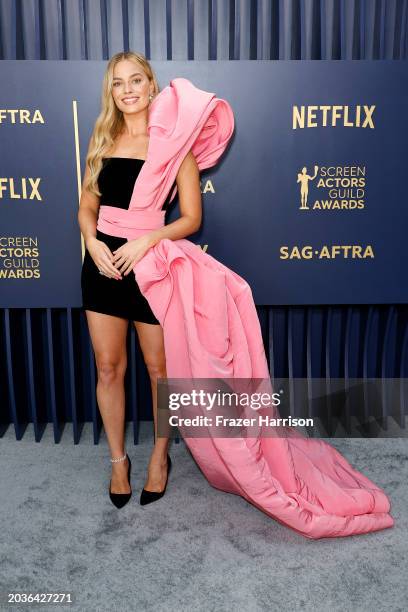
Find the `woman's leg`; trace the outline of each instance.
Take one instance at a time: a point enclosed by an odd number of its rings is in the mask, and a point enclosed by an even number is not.
[[[122,318],[86,310],[87,321],[96,361],[98,376],[96,392],[98,405],[103,422],[112,458],[117,458],[125,455],[124,442],[125,396],[124,380],[127,364],[126,340],[128,327],[128,321]],[[111,464],[112,470],[111,493],[129,493],[131,489],[127,477],[128,464],[127,460]]]
[[[161,325],[134,321],[140,345],[151,383],[154,425],[154,432],[155,442],[149,462],[147,479],[145,483],[144,488],[149,491],[161,492],[165,487],[167,472],[167,454],[169,438],[158,438],[157,434],[158,424],[157,391],[157,378],[167,378],[163,333]]]

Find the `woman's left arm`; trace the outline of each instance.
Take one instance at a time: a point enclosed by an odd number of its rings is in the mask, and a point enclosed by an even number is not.
[[[150,242],[152,247],[163,238],[167,238],[174,240],[183,238],[195,232],[200,228],[202,216],[202,203],[199,171],[197,163],[192,151],[189,151],[180,166],[176,179],[177,186],[179,197],[179,205],[181,216],[173,222],[149,233]]]
[[[181,216],[174,221],[137,239],[129,241],[114,251],[113,264],[125,275],[129,274],[137,261],[141,259],[147,251],[162,239],[167,238],[173,240],[181,239],[195,232],[200,228],[202,216],[202,204],[199,169],[194,154],[190,150],[180,165],[176,178]]]

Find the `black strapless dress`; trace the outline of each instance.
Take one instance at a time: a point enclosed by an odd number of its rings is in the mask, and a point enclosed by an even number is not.
[[[155,324],[159,324],[150,307],[148,302],[141,292],[138,285],[133,271],[126,276],[122,276],[122,280],[116,280],[99,273],[98,268],[86,248],[81,273],[82,308],[131,320]],[[100,204],[113,205],[124,209],[128,208],[132,194],[135,181],[145,160],[131,158],[115,157],[103,158],[103,165],[98,178],[98,188],[101,193]],[[115,250],[127,242],[126,238],[111,236],[97,230],[96,237],[105,242],[111,251]],[[162,207],[162,211],[168,208],[172,187],[167,198]]]

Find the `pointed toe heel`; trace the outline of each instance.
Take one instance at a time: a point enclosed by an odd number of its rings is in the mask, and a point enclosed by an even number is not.
[[[149,491],[143,488],[140,497],[140,505],[146,505],[156,501],[163,497],[166,491],[168,480],[171,470],[172,464],[170,456],[167,453],[167,474],[165,486],[162,492]]]
[[[127,504],[130,499],[132,495],[132,490],[128,493],[121,494],[117,493],[111,493],[111,482],[110,480],[109,489],[109,496],[111,501],[115,506],[115,507],[119,509],[123,507]],[[128,461],[128,472],[127,477],[128,475],[129,486],[131,483],[130,477],[131,473],[131,461],[127,453],[124,456],[118,459],[109,459],[112,463],[120,461],[124,461],[127,457]]]

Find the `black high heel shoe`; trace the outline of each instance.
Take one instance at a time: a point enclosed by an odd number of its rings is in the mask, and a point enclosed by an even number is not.
[[[140,505],[146,505],[155,501],[163,497],[166,491],[168,480],[170,473],[172,465],[171,459],[168,453],[167,456],[167,474],[165,486],[163,491],[159,492],[149,491],[143,488],[141,493],[140,500]]]
[[[130,499],[132,495],[132,488],[130,493],[111,493],[111,482],[110,480],[109,489],[109,496],[113,504],[118,508],[122,508]],[[127,457],[128,461],[128,475],[127,473],[129,484],[130,486],[131,461],[127,453],[124,456],[118,459],[110,459],[111,463],[115,463],[119,461],[124,461]]]

